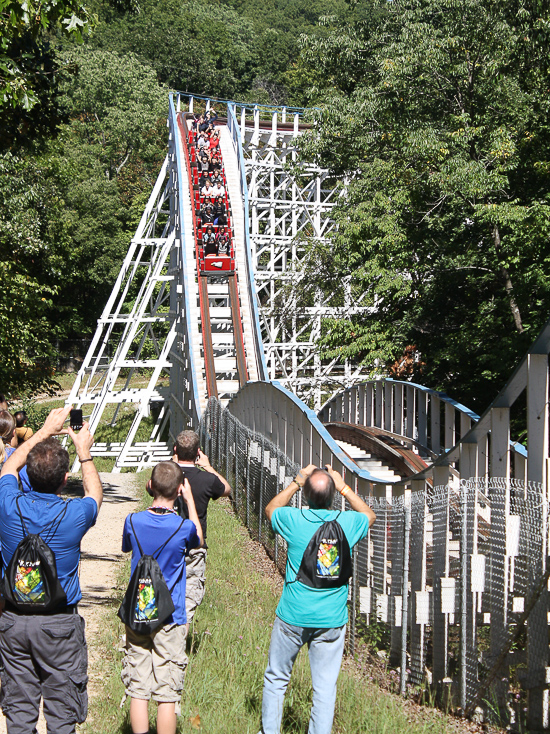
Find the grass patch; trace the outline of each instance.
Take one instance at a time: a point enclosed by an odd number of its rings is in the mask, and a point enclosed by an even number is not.
[[[199,730],[205,734],[257,734],[259,729],[263,678],[278,595],[269,579],[255,569],[249,559],[246,533],[225,502],[210,504],[208,527],[209,552],[207,574],[207,592],[188,636],[189,663],[178,728],[179,734],[195,734]],[[445,721],[428,713],[416,720],[401,699],[383,692],[375,685],[352,671],[343,670],[340,675],[333,734],[384,734],[402,729],[411,734],[429,733],[440,734],[446,730]],[[92,702],[89,722],[84,728],[85,734],[129,734],[128,703],[122,711],[119,706],[123,693],[120,677],[122,629],[114,607],[106,615],[103,634],[99,641],[103,687]],[[311,681],[306,650],[302,650],[298,657],[286,698],[282,732],[286,734],[306,734],[311,698]],[[128,563],[121,574],[119,594],[122,598],[128,575]],[[155,706],[151,705],[151,727],[154,727]],[[149,475],[138,475],[144,487]]]

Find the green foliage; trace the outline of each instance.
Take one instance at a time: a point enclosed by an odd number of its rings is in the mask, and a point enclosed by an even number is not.
[[[122,57],[112,53],[81,48],[65,57],[78,68],[76,75],[65,82],[63,100],[70,112],[72,122],[63,128],[53,148],[65,205],[62,212],[56,216],[56,223],[63,233],[64,247],[51,256],[64,264],[64,282],[57,305],[57,324],[64,337],[80,336],[93,330],[95,322],[105,303],[141,214],[143,206],[149,195],[165,155],[166,143],[165,121],[167,98],[166,91],[157,82],[151,69],[134,57]]]
[[[89,29],[92,20],[86,7],[78,0],[0,0],[0,109],[5,106],[29,110],[40,100],[36,89],[42,86],[47,69],[43,69],[35,62],[42,51],[41,40],[48,32],[58,31],[62,35],[80,41]]]
[[[10,412],[13,414],[18,411],[24,411],[27,415],[26,425],[35,432],[39,430],[43,425],[52,408],[48,405],[41,404],[28,396],[20,401],[15,405],[10,405]]]
[[[297,74],[295,66],[299,53],[299,37],[301,32],[313,30],[319,16],[325,11],[345,8],[344,0],[332,0],[328,2],[297,0],[270,0],[260,3],[256,0],[218,2],[193,0],[182,2],[171,0],[160,4],[151,0],[143,0],[139,5],[139,12],[125,11],[105,2],[96,4],[100,22],[92,41],[95,46],[124,54],[133,53],[153,67],[160,81],[176,89],[226,98],[249,99],[260,102],[299,104],[306,98],[307,78],[303,70]]]
[[[45,212],[56,207],[56,188],[37,160],[20,159],[8,153],[0,157],[0,271],[4,286],[0,292],[0,331],[2,335],[2,358],[0,362],[0,384],[6,393],[36,388],[51,377],[50,367],[54,354],[54,350],[48,315],[58,290],[49,265],[43,265],[52,241]]]
[[[391,640],[391,629],[389,625],[378,620],[373,620],[368,624],[363,623],[363,619],[357,619],[357,631],[360,638],[365,644],[369,650],[376,652],[389,649]]]
[[[163,130],[168,109],[167,90],[158,83],[153,68],[139,61],[132,53],[121,56],[110,51],[79,48],[63,54],[65,65],[73,72],[63,85],[64,101],[72,121],[71,128],[74,138],[73,143],[92,146],[94,158],[101,162],[108,180],[118,176],[131,156],[139,156],[146,161],[152,157],[158,161],[158,148],[164,141]]]
[[[356,357],[384,371],[411,345],[416,346],[423,372],[421,379],[432,387],[444,388],[473,408],[482,409],[502,385],[520,355],[546,320],[550,305],[548,235],[550,226],[548,108],[546,103],[547,71],[533,71],[529,64],[549,50],[549,11],[519,2],[506,5],[490,0],[469,0],[459,4],[446,0],[405,1],[391,4],[376,2],[338,20],[327,38],[312,37],[304,41],[304,61],[335,87],[324,91],[325,101],[316,116],[322,129],[304,140],[303,149],[348,181],[335,216],[339,225],[322,278],[312,269],[314,282],[331,292],[344,275],[351,275],[353,293],[367,293],[368,317],[353,317],[335,324],[323,342],[327,355],[339,354]]]
[[[58,341],[90,334],[106,301],[165,154],[166,91],[157,83],[152,70],[134,57],[121,58],[116,54],[82,48],[64,54],[64,65],[72,65],[74,75],[63,80],[63,103],[72,121],[60,128],[58,138],[43,145],[41,152],[26,152],[17,157],[7,152],[0,160],[0,250],[5,287],[0,298],[0,324],[5,335],[0,372],[0,384],[6,392],[38,389],[56,364]]]

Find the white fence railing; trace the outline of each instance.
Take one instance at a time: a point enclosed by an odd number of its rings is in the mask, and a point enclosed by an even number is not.
[[[341,392],[325,403],[318,415],[323,423],[333,422],[344,422],[383,429],[415,440],[435,454],[440,455],[441,451],[450,449],[469,431],[473,423],[479,421],[479,416],[450,398],[444,393],[438,392],[413,383],[396,381],[388,378],[360,383]]]

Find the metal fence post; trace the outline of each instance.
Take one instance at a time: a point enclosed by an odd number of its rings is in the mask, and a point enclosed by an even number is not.
[[[213,419],[212,414],[212,408],[211,403],[212,402],[208,401],[207,408],[207,418],[205,422],[206,428],[204,443],[204,451],[206,455],[210,458],[212,453],[211,449],[212,447],[212,423]]]
[[[222,469],[222,445],[223,447],[222,435],[223,431],[222,426],[225,422],[225,418],[224,411],[220,402],[216,400],[217,409],[218,427],[216,439],[217,468],[220,472]]]
[[[427,550],[426,543],[428,512],[425,480],[412,480],[411,517],[415,518],[411,523],[411,566],[410,570],[411,590],[410,639],[411,660],[410,664],[411,676],[411,683],[416,686],[421,686],[425,680],[426,632],[429,625],[430,592],[426,589],[427,561]]]
[[[349,648],[351,655],[355,654],[356,619],[356,608],[357,586],[357,569],[358,547],[356,544],[353,549],[352,558],[351,600],[351,617],[349,637]]]
[[[235,437],[234,441],[235,459],[235,481],[234,498],[236,510],[238,513],[240,502],[239,503],[240,488],[240,478],[239,474],[240,470],[239,463],[239,424],[235,421]]]
[[[266,472],[264,464],[265,462],[265,443],[263,435],[261,435],[260,440],[260,483],[259,500],[258,523],[258,541],[262,542],[262,526],[263,504],[263,497],[265,489],[265,478]]]
[[[247,439],[247,450],[244,471],[245,484],[246,492],[246,526],[250,531],[250,453],[251,439],[249,436]]]
[[[225,451],[226,457],[225,470],[225,474],[227,481],[229,481],[230,471],[230,459],[229,442],[230,422],[230,418],[229,414],[226,409],[225,414]]]
[[[465,711],[467,700],[467,618],[468,586],[467,582],[468,558],[468,482],[463,480],[461,483],[461,508],[462,520],[460,552],[461,560],[461,632],[460,636],[461,642],[460,669],[460,705],[462,710]]]
[[[396,667],[400,664],[401,656],[402,632],[403,619],[402,612],[402,599],[401,595],[403,574],[404,542],[404,504],[405,498],[403,485],[395,485],[392,489],[391,524],[391,577],[390,600],[390,614],[389,618],[391,629],[389,660],[390,666]],[[401,622],[399,619],[401,614]]]
[[[410,503],[406,498],[404,510],[404,537],[403,560],[402,605],[401,648],[400,694],[404,696],[406,694],[407,674],[407,655],[408,601],[409,565],[409,552],[411,521],[411,508]]]
[[[447,678],[448,666],[449,617],[455,615],[455,579],[449,576],[449,543],[451,502],[448,466],[434,468],[434,495],[432,505],[433,528],[432,532],[433,540],[433,620],[432,625],[433,671],[433,680],[438,696],[442,694],[444,690],[443,680]]]
[[[280,453],[281,452],[277,451],[276,458],[276,476],[275,481],[276,493],[280,492],[279,483],[280,470],[281,464],[280,458]],[[278,567],[279,545],[279,535],[275,533],[274,548],[274,561],[276,566]]]

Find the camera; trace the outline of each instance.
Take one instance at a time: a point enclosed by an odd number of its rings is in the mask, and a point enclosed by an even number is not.
[[[83,425],[83,413],[81,409],[71,409],[70,414],[69,422],[70,426],[73,430],[80,430]]]

